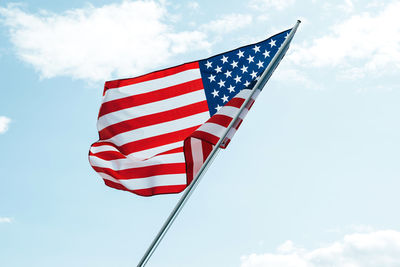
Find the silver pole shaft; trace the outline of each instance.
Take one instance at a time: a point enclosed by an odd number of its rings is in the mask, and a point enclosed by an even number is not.
[[[225,139],[226,136],[233,125],[254,94],[256,90],[261,90],[269,79],[287,50],[290,42],[294,35],[300,23],[299,19],[292,29],[289,35],[281,46],[255,86],[252,92],[243,104],[240,109],[237,116],[233,119],[226,129],[222,137],[215,146],[213,150],[207,158],[195,177],[182,196],[165,222],[145,253],[137,266],[138,267],[144,267],[167,232],[198,184],[205,172],[220,150],[220,146]]]

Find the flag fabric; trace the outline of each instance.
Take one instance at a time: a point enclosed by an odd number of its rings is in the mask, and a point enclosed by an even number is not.
[[[241,107],[251,94],[253,87],[291,31],[290,29],[260,42],[246,46],[205,59],[176,66],[137,77],[106,82],[103,94],[103,101],[99,112],[97,126],[100,139],[92,145],[89,152],[89,161],[94,170],[99,174],[107,186],[145,196],[180,192],[188,186],[233,119],[239,114],[239,118],[234,124],[221,144],[221,148],[225,149],[260,91],[255,92],[245,108],[238,114]]]

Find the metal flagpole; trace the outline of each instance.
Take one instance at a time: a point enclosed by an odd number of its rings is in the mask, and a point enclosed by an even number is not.
[[[231,128],[256,91],[257,90],[261,90],[269,79],[288,49],[290,43],[301,21],[298,20],[288,36],[275,55],[255,85],[250,95],[243,104],[239,110],[238,115],[233,119],[225,130],[222,138],[218,142],[213,150],[207,158],[201,167],[191,183],[187,188],[179,201],[167,219],[141,259],[137,267],[144,267],[165,235],[168,230],[191,195],[209,166],[220,150],[220,146]]]

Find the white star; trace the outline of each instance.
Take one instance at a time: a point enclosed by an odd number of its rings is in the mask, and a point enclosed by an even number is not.
[[[230,85],[231,86],[228,88],[227,88],[231,94],[233,92],[236,90],[234,90],[235,86]]]
[[[232,71],[227,70],[224,74],[226,75],[226,78],[231,77],[231,75]]]
[[[251,83],[246,80],[246,82],[244,84],[245,87],[248,87],[250,84]]]
[[[240,51],[236,54],[239,56],[239,60],[241,57],[244,57],[244,52],[239,50]]]
[[[205,64],[207,68],[207,69],[211,67],[212,67],[212,62],[207,61],[207,63]]]
[[[258,67],[259,68],[263,67],[264,62],[262,62],[259,60],[260,61],[256,64]]]
[[[211,74],[208,78],[210,81],[210,82],[215,81],[215,77],[217,77]]]
[[[241,77],[239,77],[238,75],[233,79],[237,82],[235,83],[241,82]]]
[[[220,80],[220,82],[218,82],[218,85],[221,87],[219,88],[224,87],[225,87],[225,81]]]
[[[214,98],[217,96],[219,96],[219,91],[218,91],[214,89],[214,91],[210,93],[212,94]]]
[[[222,108],[221,105],[220,107],[218,103],[217,107],[214,108],[218,111],[217,112]]]
[[[237,62],[233,60],[233,62],[229,65],[232,65],[233,70],[235,67],[238,67],[238,62]]]
[[[250,74],[253,79],[255,79],[257,76],[257,72],[256,72],[253,70],[251,74]]]
[[[227,102],[228,102],[228,96],[224,95],[221,99],[222,99],[224,103]]]
[[[287,38],[289,35],[289,34],[288,32],[284,38],[287,39]]]
[[[265,58],[268,57],[270,57],[270,52],[266,50],[265,51],[263,54]]]
[[[269,43],[272,49],[273,46],[276,46],[276,41],[272,39],[271,39],[270,43]]]
[[[242,73],[247,72],[247,68],[249,68],[243,65],[241,69],[242,71]]]
[[[254,55],[252,58],[249,54],[249,57],[246,59],[249,61],[249,65],[251,62],[254,62]]]
[[[228,62],[228,57],[223,56],[221,59],[223,64],[227,62]]]
[[[218,73],[223,71],[221,71],[222,68],[218,66],[217,66],[215,70],[217,74]]]
[[[256,47],[252,48],[255,52],[255,53],[260,52],[260,46],[255,45],[255,46]]]

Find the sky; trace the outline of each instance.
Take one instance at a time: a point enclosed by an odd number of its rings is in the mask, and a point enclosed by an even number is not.
[[[89,165],[87,157],[89,146],[97,140],[96,120],[101,101],[102,89],[106,80],[137,76],[155,70],[203,58],[261,40],[292,27],[298,18],[302,21],[287,54],[269,81],[227,149],[219,154],[147,265],[170,267],[236,266],[240,267],[289,266],[304,267],[327,266],[400,266],[400,166],[399,161],[400,141],[400,46],[399,1],[237,0],[225,1],[150,1],[80,0],[60,1],[39,0],[19,2],[0,0],[0,7],[0,208],[0,267],[35,266],[105,266],[123,267],[136,265],[181,195],[165,195],[146,198],[107,187]]]

